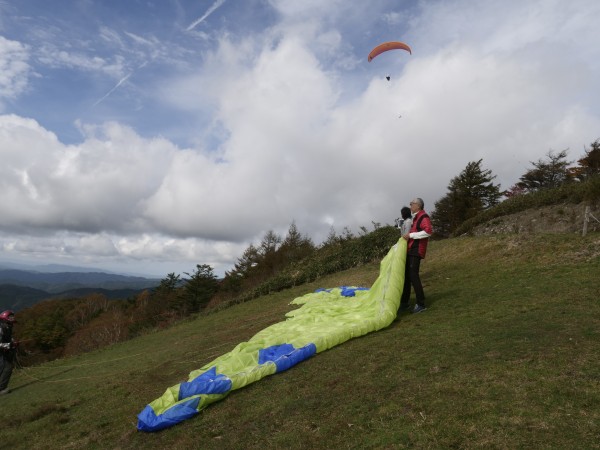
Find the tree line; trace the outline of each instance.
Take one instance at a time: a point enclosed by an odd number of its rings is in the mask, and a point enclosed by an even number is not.
[[[160,281],[159,285],[123,300],[109,300],[105,295],[97,293],[78,298],[44,300],[17,313],[18,323],[15,333],[22,342],[21,362],[27,365],[85,352],[128,339],[157,328],[164,328],[187,317],[208,310],[209,305],[230,304],[243,294],[243,301],[313,279],[321,275],[345,268],[339,255],[345,252],[349,254],[348,260],[361,262],[381,256],[382,249],[388,248],[397,236],[384,236],[383,243],[364,242],[357,251],[357,245],[351,245],[355,237],[346,227],[340,236],[332,227],[326,241],[317,247],[309,237],[300,233],[293,221],[286,236],[282,237],[271,230],[267,231],[259,245],[250,245],[222,279],[218,278],[209,264],[198,264],[192,272],[180,274],[170,273]],[[333,262],[314,261],[309,270],[298,276],[299,271],[290,269],[321,251],[324,258],[332,256],[330,250],[338,248],[338,253],[333,253]],[[288,275],[282,275],[287,269]]]
[[[381,258],[399,237],[399,231],[393,226],[373,222],[373,232],[360,226],[361,233],[356,237],[346,226],[340,235],[332,227],[325,241],[317,246],[292,223],[284,238],[271,230],[267,231],[259,244],[250,244],[222,279],[218,279],[209,264],[197,264],[194,270],[180,275],[171,272],[154,288],[120,301],[110,300],[101,294],[93,294],[80,298],[43,301],[18,313],[18,326],[16,333],[23,342],[22,360],[27,365],[64,356],[85,352],[128,339],[157,328],[163,328],[191,315],[252,298],[317,279],[321,276]],[[501,203],[503,197],[509,199],[570,183],[584,182],[600,174],[600,139],[593,142],[574,166],[567,159],[567,151],[556,152],[549,151],[544,158],[534,162],[514,186],[504,191],[493,181],[496,177],[491,170],[482,168],[482,160],[469,162],[461,173],[450,180],[447,193],[437,201],[431,215],[436,235],[443,237],[451,236],[465,222]]]
[[[502,191],[500,185],[493,182],[497,178],[490,169],[483,169],[482,164],[483,160],[469,162],[460,174],[452,178],[448,186],[446,194],[435,203],[431,216],[435,232],[440,237],[450,237],[465,222],[486,210],[498,205],[503,197],[509,198],[548,189],[556,188],[567,183],[573,183],[584,182],[600,174],[600,139],[596,139],[588,148],[584,146],[584,156],[577,160],[576,165],[572,166],[573,162],[567,160],[567,150],[556,152],[551,150],[541,159],[530,162],[531,166],[520,178],[518,182],[506,190]]]

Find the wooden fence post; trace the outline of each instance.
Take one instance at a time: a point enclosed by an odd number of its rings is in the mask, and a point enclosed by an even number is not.
[[[586,206],[585,209],[584,222],[583,224],[582,237],[586,236],[587,232],[588,225],[589,221],[590,210],[590,206]]]

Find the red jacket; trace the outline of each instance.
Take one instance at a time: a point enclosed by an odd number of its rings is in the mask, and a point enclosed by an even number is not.
[[[424,210],[420,210],[413,218],[412,226],[409,233],[424,231],[430,235],[434,234],[430,218]],[[418,256],[421,258],[425,258],[426,250],[428,242],[428,236],[427,238],[415,239],[409,239],[408,244],[408,255]]]

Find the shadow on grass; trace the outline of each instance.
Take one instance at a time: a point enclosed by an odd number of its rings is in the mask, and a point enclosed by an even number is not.
[[[425,304],[427,309],[433,308],[436,303],[440,302],[439,307],[446,307],[443,305],[448,305],[452,299],[457,298],[461,295],[461,291],[458,289],[448,289],[443,291],[439,291],[429,294],[425,291]],[[412,293],[409,302],[410,306],[407,311],[402,311],[399,315],[403,315],[412,314],[412,311],[415,305],[414,293]]]

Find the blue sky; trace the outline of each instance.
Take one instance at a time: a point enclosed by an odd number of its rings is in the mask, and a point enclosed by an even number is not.
[[[231,267],[250,243],[258,243],[269,229],[284,235],[292,222],[318,244],[334,229],[372,227],[372,222],[392,223],[412,197],[423,196],[428,210],[445,194],[448,182],[470,162],[483,158],[483,166],[492,170],[503,189],[512,186],[531,164],[550,151],[569,149],[569,159],[577,160],[589,144],[600,137],[600,30],[600,4],[592,0],[424,1],[258,0],[177,1],[21,0],[0,3],[0,261],[80,265],[159,276],[193,270],[196,264],[211,264],[219,275]],[[367,55],[374,46],[389,39],[407,42],[414,52],[390,51],[367,63]]]

